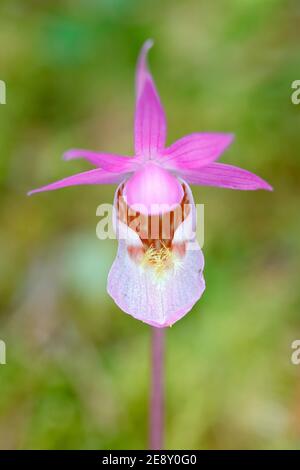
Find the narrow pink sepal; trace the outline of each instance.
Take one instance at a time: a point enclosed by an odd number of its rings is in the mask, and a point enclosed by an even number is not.
[[[83,158],[85,159],[94,165],[103,169],[109,172],[118,172],[116,173],[135,171],[138,167],[138,162],[130,157],[104,153],[99,153],[87,150],[81,149],[71,149],[64,153],[63,159],[68,161],[74,159]]]
[[[202,167],[218,159],[224,151],[232,142],[234,138],[234,134],[210,133],[193,133],[178,140],[163,151],[163,156],[160,160],[161,164],[166,168],[173,169],[190,169]]]
[[[157,155],[158,152],[164,148],[166,137],[166,120],[164,111],[152,77],[147,65],[147,54],[153,43],[152,39],[145,42],[138,60],[136,75],[136,101],[135,124],[135,151],[136,155],[149,159]]]
[[[188,183],[197,185],[212,186],[220,187],[239,190],[259,190],[259,189],[271,191],[273,190],[272,186],[260,177],[248,171],[235,166],[221,163],[213,163],[196,170],[187,170],[178,172]]]
[[[81,185],[111,184],[118,184],[125,179],[124,174],[109,173],[101,169],[95,169],[80,173],[70,176],[58,181],[34,190],[28,192],[28,195],[31,195],[35,193],[54,190],[70,186]]]

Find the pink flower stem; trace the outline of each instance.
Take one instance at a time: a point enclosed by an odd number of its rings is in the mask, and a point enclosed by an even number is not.
[[[160,450],[163,448],[164,428],[164,343],[165,333],[164,328],[160,328],[152,327],[152,378],[151,391],[150,414],[150,450]]]

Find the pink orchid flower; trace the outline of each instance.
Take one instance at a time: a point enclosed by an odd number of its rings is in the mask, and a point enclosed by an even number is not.
[[[195,133],[185,136],[166,148],[166,120],[164,111],[152,77],[147,65],[147,54],[153,43],[149,39],[143,46],[138,60],[136,76],[136,105],[134,129],[135,147],[135,157],[131,157],[83,150],[70,150],[63,155],[66,160],[84,158],[98,168],[71,176],[30,192],[30,194],[76,185],[105,184],[118,184],[114,204],[114,225],[119,241],[118,253],[108,276],[108,292],[121,309],[136,318],[155,327],[163,327],[170,326],[186,314],[201,296],[205,288],[203,274],[204,260],[202,252],[196,240],[195,206],[189,184],[212,186],[242,190],[273,189],[268,183],[254,174],[243,169],[216,161],[233,140],[233,134],[215,133]],[[164,233],[162,222],[165,215],[169,216],[168,234]],[[156,220],[156,232],[150,236],[146,228],[153,225]],[[189,209],[180,211],[184,206]],[[177,217],[179,211],[182,217]]]

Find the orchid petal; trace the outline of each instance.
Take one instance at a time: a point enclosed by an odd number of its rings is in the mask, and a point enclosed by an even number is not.
[[[101,169],[94,169],[92,170],[76,174],[42,187],[31,191],[27,194],[30,195],[40,192],[54,190],[70,186],[83,185],[109,184],[114,184],[119,183],[127,177],[124,174],[112,173],[107,172]]]
[[[110,172],[124,172],[133,171],[138,168],[138,164],[133,158],[111,154],[103,153],[99,153],[87,150],[79,149],[72,149],[66,152],[65,152],[63,156],[64,160],[71,160],[80,158],[84,158],[94,165],[103,169]]]
[[[147,65],[147,56],[149,49],[153,46],[153,41],[147,40],[142,49],[138,60],[136,76],[136,101],[135,124],[135,151],[136,155],[149,159],[157,155],[158,152],[162,150],[165,144],[166,134],[166,120],[164,111],[152,77]]]
[[[119,242],[118,254],[109,273],[107,289],[109,294],[123,311],[144,322],[156,327],[166,327],[172,325],[190,311],[193,306],[201,296],[205,288],[205,284],[202,272],[203,272],[204,260],[202,252],[200,248],[187,251],[183,260],[180,268],[171,272],[163,285],[155,282],[151,270],[143,269],[139,269],[135,262],[129,257],[125,240]]]
[[[241,190],[256,190],[260,189],[272,191],[273,189],[271,185],[258,176],[248,171],[235,166],[221,163],[213,163],[197,170],[192,170],[180,171],[180,174],[184,180],[191,184],[209,186],[213,186]]]
[[[193,306],[201,296],[205,288],[205,283],[203,275],[204,257],[195,239],[196,235],[195,230],[196,210],[191,190],[185,185],[189,198],[191,210],[187,218],[181,223],[182,227],[187,221],[187,226],[179,232],[175,232],[176,236],[173,240],[171,249],[175,257],[180,251],[183,244],[184,250],[173,267],[167,269],[162,276],[158,276],[151,266],[144,265],[142,260],[143,246],[136,232],[124,224],[118,216],[118,196],[121,185],[117,190],[115,196],[113,217],[114,227],[118,237],[119,244],[117,256],[109,273],[107,289],[109,294],[123,311],[144,322],[156,327],[163,327],[170,326],[190,311]],[[137,257],[133,258],[129,253],[136,252]]]
[[[169,147],[164,150],[163,157],[160,161],[163,166],[170,169],[189,169],[202,167],[218,159],[223,152],[231,143],[234,137],[232,134],[212,133],[195,133],[186,136],[178,140]]]

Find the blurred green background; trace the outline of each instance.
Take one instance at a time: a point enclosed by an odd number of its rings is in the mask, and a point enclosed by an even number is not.
[[[96,239],[96,206],[113,200],[114,186],[96,186],[71,188],[27,198],[26,191],[90,167],[82,161],[62,162],[60,157],[67,148],[80,147],[129,154],[133,151],[134,69],[138,52],[145,39],[154,37],[155,43],[149,62],[168,116],[169,142],[194,131],[215,131],[234,132],[237,140],[221,161],[238,165],[265,177],[275,188],[275,192],[242,192],[202,187],[194,188],[195,202],[205,203],[205,275],[208,287],[203,297],[186,317],[167,331],[167,448],[187,449],[300,448],[300,366],[291,365],[291,341],[300,338],[299,256],[300,234],[299,207],[300,146],[299,119],[300,107],[291,103],[291,83],[300,77],[299,21],[300,7],[298,0],[248,0],[186,1],[96,0],[26,1],[0,0],[0,78],[7,83],[7,104],[0,106],[1,253],[0,258],[0,338],[7,343],[7,365],[0,365],[0,449],[124,449],[147,447],[150,328],[121,312],[106,293],[107,274],[117,251],[117,242]]]

